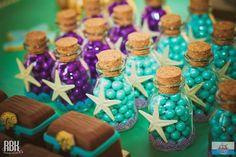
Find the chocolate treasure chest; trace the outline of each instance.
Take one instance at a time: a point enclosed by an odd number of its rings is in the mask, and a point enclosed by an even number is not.
[[[62,116],[56,120],[48,127],[47,131],[44,135],[44,141],[55,151],[66,156],[70,156],[77,157],[75,156],[86,157],[122,157],[122,152],[120,142],[120,138],[119,133],[114,130],[114,128],[103,122],[95,118],[87,116],[83,114],[77,112],[71,111]]]
[[[58,116],[52,108],[44,104],[34,100],[28,98],[23,96],[14,96],[4,100],[4,101],[0,103],[0,132],[4,132],[9,135],[12,136],[23,139],[36,140],[34,139],[42,138],[43,133],[51,122],[58,118]]]
[[[0,90],[0,102],[2,102],[4,100],[8,97],[4,91]]]

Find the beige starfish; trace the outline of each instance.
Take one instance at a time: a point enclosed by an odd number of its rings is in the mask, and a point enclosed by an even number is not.
[[[201,83],[195,86],[190,89],[188,85],[186,84],[184,88],[185,90],[185,92],[190,99],[194,102],[201,106],[205,107],[206,106],[204,102],[196,96],[196,94],[202,86],[204,83],[204,82]]]
[[[154,110],[153,115],[151,115],[141,110],[138,111],[150,122],[149,130],[148,128],[149,132],[155,131],[156,130],[157,132],[164,141],[165,142],[167,143],[168,142],[165,135],[163,129],[162,129],[163,127],[179,122],[176,120],[161,120],[159,116],[159,105],[156,105],[154,108]]]
[[[148,24],[147,20],[144,20],[143,27],[142,25],[141,31],[145,33],[148,33],[150,36],[152,41],[152,38],[160,35],[160,33],[155,31],[150,30]]]
[[[31,83],[39,87],[42,85],[31,75],[31,73],[33,68],[33,64],[31,63],[26,69],[24,66],[22,62],[17,58],[16,60],[18,67],[20,71],[20,73],[15,76],[17,78],[23,80],[25,87],[27,92],[29,92],[30,88],[30,83]]]
[[[155,50],[150,54],[153,56],[157,63],[159,63],[160,66],[164,66],[169,65],[177,66],[182,64],[182,62],[176,61],[169,58],[169,49],[170,49],[168,45],[167,47],[165,47],[162,54],[161,54]]]
[[[59,75],[58,71],[56,69],[55,74],[55,79],[54,83],[51,82],[47,80],[43,79],[42,81],[48,86],[52,89],[53,89],[52,101],[53,101],[59,96],[65,100],[68,104],[73,105],[73,104],[68,96],[66,92],[74,88],[76,86],[74,85],[62,85]]]
[[[154,75],[142,76],[138,76],[136,72],[136,67],[134,62],[131,67],[131,75],[129,76],[125,76],[125,78],[130,84],[131,85],[137,89],[146,97],[148,97],[148,93],[147,92],[143,86],[142,83],[154,77],[152,76]]]
[[[106,99],[104,93],[105,95],[104,90],[104,84],[102,83],[101,82],[100,89],[98,97],[95,96],[90,94],[86,94],[96,105],[95,109],[93,114],[95,115],[99,113],[101,110],[105,112],[113,121],[115,120],[114,116],[111,111],[109,107],[114,105],[119,104],[122,102],[118,100],[108,100]]]
[[[226,75],[226,73],[231,63],[232,62],[227,62],[221,69],[217,70],[216,70],[215,66],[214,69],[216,72],[217,76],[219,80],[220,81],[229,80],[227,79],[232,79],[232,78]]]

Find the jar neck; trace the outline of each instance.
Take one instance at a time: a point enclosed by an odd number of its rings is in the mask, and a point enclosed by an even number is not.
[[[130,45],[129,42],[126,42],[126,49],[130,55],[135,56],[146,56],[150,54],[150,51],[153,47],[153,43],[154,42],[150,41],[149,45],[139,48],[136,48]]]
[[[220,95],[219,92],[220,91],[217,91],[216,96],[216,100],[220,108],[221,108],[227,111],[231,112],[236,113],[236,100],[223,100]]]
[[[212,39],[213,43],[221,46],[226,46],[227,45],[228,46],[233,45],[235,41],[235,37],[228,37],[230,38],[222,37],[216,37],[212,36]]]
[[[211,64],[213,60],[213,56],[212,56],[205,58],[192,58],[187,55],[187,53],[183,56],[185,56],[185,59],[188,64],[189,65],[196,68],[206,67],[210,65],[211,65]]]
[[[211,8],[205,9],[199,10],[201,9],[196,9],[189,7],[189,13],[192,14],[198,15],[209,14],[211,13]]]
[[[35,44],[37,45],[30,45],[26,43],[23,43],[24,49],[30,54],[34,54],[36,55],[45,53],[48,49],[48,40],[44,41],[46,42]]]
[[[180,26],[178,27],[167,27],[169,28],[161,26],[160,29],[162,33],[163,34],[170,37],[177,36],[181,34],[181,27]]]
[[[80,47],[79,46],[76,50],[69,53],[59,53],[56,49],[54,52],[55,55],[57,60],[61,62],[66,63],[72,62],[76,60],[78,59],[76,58],[79,58],[81,51]]]
[[[102,32],[95,32],[91,33],[93,32],[88,32],[85,30],[83,31],[85,38],[86,38],[91,41],[103,41],[107,35],[107,32],[106,31]]]

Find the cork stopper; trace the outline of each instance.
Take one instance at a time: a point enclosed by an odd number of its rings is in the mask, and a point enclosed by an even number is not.
[[[166,35],[171,36],[175,36],[180,34],[180,28],[182,25],[181,17],[179,15],[173,14],[168,14],[161,17],[161,19],[160,24],[163,29],[163,33]]]
[[[179,87],[181,82],[181,69],[177,67],[173,66],[161,66],[156,72],[156,80],[158,84],[159,91],[162,93],[167,94],[174,94],[178,92],[179,91]]]
[[[153,7],[159,7],[163,4],[163,0],[146,0],[147,5]]]
[[[97,54],[98,61],[97,65],[98,67],[101,71],[104,76],[109,77],[113,77],[119,75],[121,71],[121,66],[123,65],[123,61],[122,54],[120,51],[109,49],[111,50],[107,50],[101,51],[101,52]]]
[[[78,42],[76,38],[72,37],[64,37],[66,38],[62,38],[56,41],[56,49],[58,53],[59,57],[59,60],[62,62],[69,62],[73,61],[77,59],[78,55],[77,51],[80,47],[77,42]]]
[[[105,20],[106,19],[100,18],[91,18],[89,19],[84,22],[85,30],[84,32],[86,37],[90,40],[95,41],[99,40],[103,40],[104,36],[105,38],[105,33],[107,30],[107,24]]]
[[[114,21],[117,25],[123,26],[127,26],[132,24],[133,22],[133,11],[131,6],[127,5],[119,5],[117,6],[113,9],[113,13]]]
[[[62,31],[67,32],[72,31],[77,28],[77,14],[75,10],[71,9],[65,9],[67,10],[63,10],[59,12],[58,11],[57,18],[57,22],[59,27]]]
[[[221,103],[223,104],[220,104],[222,107],[231,112],[236,112],[236,80],[228,80],[224,81],[220,83],[219,84],[219,90],[218,95],[221,100]]]
[[[189,8],[192,13],[197,14],[204,14],[208,12],[209,6],[209,0],[190,0],[190,6]]]
[[[189,63],[190,64],[195,67],[203,67],[208,65],[211,58],[212,58],[211,45],[205,42],[201,41],[195,41],[197,42],[193,42],[188,45],[188,50],[187,55],[188,59],[187,60]]]
[[[28,33],[27,33],[25,37],[25,43],[24,43],[28,52],[34,54],[40,54],[44,53],[47,48],[47,40],[46,33],[41,31],[33,31]]]
[[[219,22],[216,22],[213,27],[214,29],[213,33],[214,43],[218,44],[219,45],[228,45],[232,44],[235,34],[235,24],[233,22],[227,21],[223,21]]]
[[[89,17],[95,16],[100,14],[101,10],[101,5],[100,0],[83,0],[83,5],[85,12],[86,16]]]
[[[149,34],[141,32],[134,32],[128,35],[127,47],[130,52],[131,53],[135,55],[140,56],[147,55],[149,52],[150,44],[150,40],[151,42]]]

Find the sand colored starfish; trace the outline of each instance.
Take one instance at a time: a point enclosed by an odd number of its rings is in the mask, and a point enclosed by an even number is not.
[[[23,80],[25,87],[27,92],[29,92],[30,88],[30,83],[35,85],[39,87],[42,85],[31,75],[31,73],[33,68],[33,64],[31,63],[26,69],[24,66],[22,62],[17,58],[16,60],[18,67],[20,71],[20,73],[15,76],[17,78]]]
[[[218,70],[214,67],[214,69],[216,73],[219,80],[220,81],[229,80],[227,79],[232,79],[232,78],[226,75],[226,73],[231,63],[232,62],[227,62],[222,68]]]
[[[150,122],[150,124],[149,129],[148,127],[149,132],[155,131],[156,130],[157,132],[164,141],[165,142],[167,143],[168,142],[164,133],[163,128],[163,127],[179,122],[176,120],[161,120],[159,116],[159,105],[156,105],[154,108],[154,110],[153,115],[151,115],[141,110],[138,111]]]
[[[184,88],[185,90],[185,92],[190,99],[194,102],[203,107],[207,106],[206,105],[203,101],[196,96],[196,94],[200,89],[204,83],[203,81],[202,83],[198,84],[190,89],[188,85],[186,84]]]
[[[142,76],[138,76],[136,72],[136,67],[134,62],[131,67],[131,75],[129,76],[125,76],[125,78],[130,84],[131,85],[137,89],[146,97],[148,97],[148,93],[147,92],[143,86],[142,83],[154,77],[153,76],[153,75]]]
[[[111,111],[109,107],[114,105],[119,104],[122,102],[118,100],[110,100],[106,99],[104,93],[105,95],[104,90],[104,85],[102,82],[100,85],[100,89],[98,97],[95,96],[90,94],[86,94],[96,105],[95,109],[93,114],[95,115],[99,113],[100,111],[104,111],[113,121],[115,120],[114,116]]]
[[[62,85],[62,83],[60,79],[58,71],[56,69],[55,74],[55,79],[54,83],[44,79],[42,81],[48,86],[52,89],[53,89],[52,101],[53,101],[59,96],[65,100],[68,104],[73,105],[73,104],[68,96],[66,92],[74,88],[76,86],[74,85]]]
[[[158,36],[161,34],[158,32],[150,30],[148,24],[147,20],[144,20],[143,27],[142,25],[141,31],[145,33],[148,33],[149,34],[151,39],[154,37]]]

